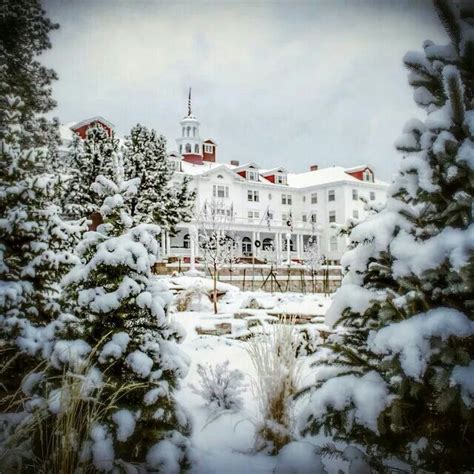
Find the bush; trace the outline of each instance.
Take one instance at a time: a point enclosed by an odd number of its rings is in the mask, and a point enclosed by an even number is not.
[[[240,370],[229,370],[229,360],[226,361],[213,367],[208,364],[204,365],[198,364],[197,371],[201,378],[200,383],[200,387],[191,386],[193,392],[199,395],[206,401],[208,406],[215,410],[238,410],[242,408],[243,402],[241,395],[245,390],[243,383],[244,375]]]
[[[257,373],[257,377],[253,384],[253,390],[260,406],[260,419],[257,423],[256,450],[267,449],[275,455],[282,447],[293,440],[293,410],[294,404],[293,397],[297,391],[300,365],[297,355],[298,335],[294,327],[294,320],[283,321],[290,324],[282,324],[274,325],[270,335],[250,339],[246,347]]]

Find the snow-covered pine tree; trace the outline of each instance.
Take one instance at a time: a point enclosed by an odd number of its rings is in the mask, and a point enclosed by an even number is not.
[[[408,462],[410,471],[465,472],[474,469],[474,318],[473,314],[474,232],[472,221],[474,174],[474,11],[472,2],[461,2],[459,10],[452,2],[440,0],[433,2],[450,39],[449,44],[441,46],[426,40],[423,53],[408,53],[404,60],[417,104],[426,109],[428,114],[426,121],[410,120],[396,146],[406,154],[389,193],[386,208],[353,228],[350,238],[355,245],[341,260],[347,272],[326,318],[328,323],[344,329],[343,334],[332,337],[333,357],[326,362],[339,366],[338,375],[318,383],[311,395],[309,406],[303,420],[303,431],[316,432],[323,428],[337,439],[359,443],[365,446],[373,464],[380,467],[391,455]]]
[[[140,178],[140,183],[137,194],[133,197],[130,205],[131,213],[135,223],[156,223],[173,235],[176,231],[176,225],[181,222],[190,222],[192,215],[192,210],[195,197],[195,193],[189,189],[189,179],[185,177],[179,185],[172,186],[171,180],[173,176],[174,170],[168,158],[166,150],[166,140],[162,135],[158,135],[154,129],[149,130],[144,126],[139,124],[132,128],[130,135],[126,141],[124,152],[124,170],[126,179]]]
[[[113,179],[115,162],[119,159],[119,141],[102,126],[98,123],[88,128],[84,141],[78,136],[74,136],[65,159],[68,165],[68,178],[65,186],[67,191],[64,206],[66,215],[72,219],[89,218],[93,212],[97,212],[101,202],[91,188],[97,176],[102,175]]]
[[[86,232],[76,251],[82,262],[65,277],[66,292],[74,303],[77,322],[69,325],[61,340],[56,343],[51,359],[54,371],[44,382],[43,390],[62,400],[56,413],[69,407],[68,393],[58,397],[58,379],[53,373],[61,374],[66,368],[79,374],[86,358],[88,371],[84,376],[84,404],[95,403],[106,408],[91,427],[86,421],[77,428],[88,431],[89,443],[84,444],[83,462],[92,464],[98,470],[109,472],[129,464],[145,466],[149,472],[179,472],[186,462],[187,450],[188,419],[175,401],[173,393],[180,378],[187,374],[188,360],[176,345],[182,337],[181,329],[169,320],[166,309],[172,297],[163,281],[153,276],[152,268],[158,259],[160,227],[152,224],[140,224],[134,227],[127,203],[136,191],[139,179],[114,182],[100,175],[92,186],[104,203],[99,209],[104,221],[95,231]],[[84,439],[84,434],[74,433],[75,439]]]
[[[2,385],[1,394],[3,401],[0,408],[4,409],[12,402],[7,398],[16,392],[24,376],[34,369],[40,360],[49,356],[55,331],[60,324],[56,319],[61,311],[59,281],[77,259],[67,251],[69,238],[81,231],[80,227],[67,225],[61,218],[61,210],[54,203],[58,195],[59,177],[48,173],[49,165],[48,154],[44,148],[23,148],[20,144],[24,131],[19,121],[22,115],[19,111],[24,105],[18,97],[8,96],[2,99],[4,107],[4,128],[0,148],[0,329],[1,344],[0,359]]]
[[[58,28],[58,24],[53,24],[45,15],[39,0],[4,0],[1,5],[0,26],[0,72],[1,76],[0,89],[0,97],[4,100],[8,97],[19,97],[23,105],[16,110],[20,115],[19,121],[24,131],[19,138],[21,147],[35,147],[44,145],[48,142],[49,127],[55,128],[57,124],[44,118],[43,114],[53,109],[56,104],[52,97],[51,82],[57,78],[54,70],[46,68],[37,60],[37,56],[51,47],[49,36],[50,31]],[[0,140],[4,133],[9,133],[10,116],[9,107],[2,104],[0,111]]]
[[[52,109],[55,104],[51,97],[50,83],[55,77],[54,71],[44,68],[34,57],[50,47],[48,32],[55,27],[45,16],[38,1],[12,1],[3,2],[0,20],[0,138],[0,371],[2,383],[0,388],[1,410],[12,408],[10,395],[15,394],[24,376],[38,364],[38,357],[47,356],[57,324],[55,320],[60,311],[58,300],[60,293],[57,283],[75,260],[66,250],[68,238],[81,229],[66,225],[61,219],[60,210],[55,204],[58,200],[59,178],[50,172],[55,167],[50,158],[57,157],[55,150],[57,121],[47,121],[42,115]]]

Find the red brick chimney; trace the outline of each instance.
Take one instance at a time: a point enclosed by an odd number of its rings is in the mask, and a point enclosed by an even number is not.
[[[231,159],[230,164],[234,166],[239,166],[239,164],[240,164],[238,160],[232,160]]]

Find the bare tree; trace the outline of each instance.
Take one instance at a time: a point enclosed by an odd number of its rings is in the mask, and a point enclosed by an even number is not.
[[[307,243],[304,247],[304,263],[306,268],[311,272],[312,284],[312,292],[315,293],[315,277],[318,271],[321,267],[321,256],[320,249],[318,244],[317,237],[313,235],[308,239]]]
[[[213,281],[213,292],[212,297],[215,315],[217,312],[217,283],[220,270],[226,266],[232,265],[237,259],[238,243],[232,231],[231,226],[234,219],[233,208],[225,206],[223,202],[219,200],[205,201],[198,218],[198,229],[197,242],[205,265],[208,269]]]

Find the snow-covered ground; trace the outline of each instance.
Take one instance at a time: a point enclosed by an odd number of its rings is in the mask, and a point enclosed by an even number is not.
[[[174,308],[173,317],[186,329],[187,335],[181,347],[191,360],[189,373],[177,394],[177,400],[189,410],[193,425],[193,441],[196,449],[198,462],[192,471],[196,473],[236,473],[250,472],[255,473],[292,472],[296,473],[317,472],[314,465],[305,469],[293,470],[299,462],[304,464],[305,451],[300,445],[283,456],[272,456],[265,453],[257,453],[253,450],[255,438],[255,423],[258,419],[258,406],[251,385],[257,374],[245,346],[249,344],[242,338],[249,333],[246,320],[239,318],[239,314],[253,314],[255,319],[261,320],[261,325],[251,326],[251,331],[270,331],[272,322],[278,313],[297,314],[313,318],[313,323],[300,324],[298,328],[311,327],[329,331],[322,318],[332,299],[319,294],[243,292],[229,285],[220,284],[218,289],[227,293],[219,300],[219,314],[215,315],[206,298],[191,304],[194,311],[179,312]],[[237,369],[244,373],[246,389],[243,395],[243,408],[237,412],[223,412],[216,418],[199,395],[193,392],[191,385],[200,386],[200,377],[197,371],[198,364],[209,364],[213,366],[228,360],[230,370]],[[170,287],[182,290],[196,285],[206,291],[212,289],[210,280],[180,277],[170,279]],[[231,323],[232,334],[220,335],[199,335],[196,328],[212,329],[218,323]],[[301,386],[307,385],[315,380],[316,370],[309,367],[310,357],[302,357]],[[325,467],[328,473],[336,473],[340,469],[347,472],[347,462],[336,460],[325,460]],[[315,445],[329,441],[323,438],[312,439]],[[303,408],[304,398],[296,408],[297,412]],[[308,463],[313,461],[310,455]]]

